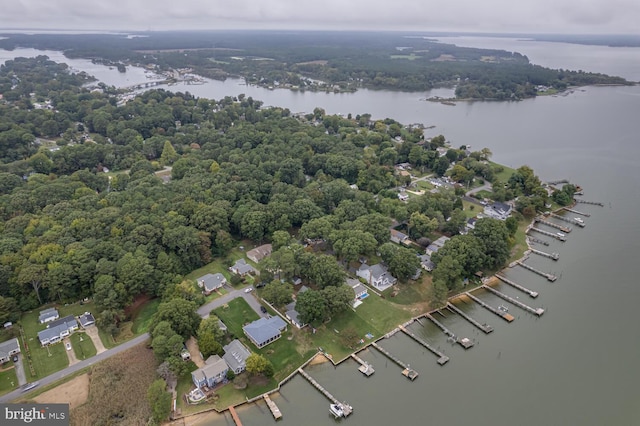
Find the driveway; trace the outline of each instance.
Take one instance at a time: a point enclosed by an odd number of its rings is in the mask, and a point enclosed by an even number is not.
[[[18,356],[18,361],[14,363],[16,375],[17,377],[19,386],[21,386],[27,383],[25,369],[24,371],[23,360],[23,355],[18,353],[17,358]]]
[[[91,325],[86,328],[85,327],[85,332],[88,337],[90,337],[96,349],[98,354],[105,352],[106,350],[99,336],[98,330],[96,326],[95,325]]]
[[[231,291],[223,296],[208,303],[199,308],[197,312],[202,318],[207,318],[212,310],[222,306],[228,303],[232,300],[238,297],[242,297],[257,314],[261,317],[267,317],[269,314],[263,314],[260,309],[261,305],[254,294],[255,290],[249,293],[245,293],[244,289],[237,289]]]
[[[66,346],[67,344],[71,345],[70,339],[69,338],[65,338],[64,340],[63,338],[63,343],[65,346],[65,350],[67,354],[69,361],[69,366],[76,365],[79,361],[76,356],[75,352],[72,347],[70,350],[66,350]]]

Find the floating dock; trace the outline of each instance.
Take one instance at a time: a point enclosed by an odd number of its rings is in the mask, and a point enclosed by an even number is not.
[[[546,278],[548,281],[553,282],[557,279],[556,275],[549,273],[544,272],[537,269],[521,261],[517,261],[518,264],[523,267]]]
[[[571,232],[572,229],[568,227],[557,224],[543,219],[539,217],[537,217],[533,220],[536,222],[541,223],[545,225],[562,231],[567,233]]]
[[[236,426],[242,426],[242,422],[240,420],[233,406],[229,406],[229,411],[234,422]]]
[[[264,394],[264,399],[272,414],[275,420],[280,420],[278,419],[282,418],[282,414],[278,407],[277,406],[270,398],[268,394]]]
[[[491,312],[492,312],[502,318],[508,322],[512,322],[515,318],[510,314],[502,311],[488,304],[480,299],[469,292],[465,292],[464,294]]]
[[[590,215],[591,214],[582,212],[566,207],[564,207],[564,210],[568,211],[575,214],[581,215],[586,217],[590,217]]]
[[[468,349],[474,346],[474,342],[467,338],[457,338],[457,336],[431,315],[426,313],[425,317],[432,321],[436,326],[440,328],[443,332],[457,343],[461,345],[464,349]]]
[[[527,305],[489,286],[483,285],[482,287],[499,297],[517,306],[526,311],[535,315],[540,316],[544,313],[544,308],[534,308]]]
[[[527,293],[530,297],[535,298],[538,296],[538,293],[516,283],[515,282],[504,277],[502,275],[496,274],[495,277],[499,279],[501,281],[523,292]]]
[[[544,240],[539,239],[530,235],[527,235],[527,238],[531,241],[547,246],[549,246],[549,242]]]
[[[538,250],[534,249],[530,249],[530,252],[537,254],[541,256],[549,258],[555,261],[557,261],[559,258],[559,253],[553,252],[555,253],[548,253]]]
[[[574,219],[569,218],[553,213],[549,213],[549,216],[572,224],[584,228],[586,224],[582,221],[578,221]]]
[[[530,230],[535,231],[542,234],[556,239],[560,241],[565,242],[566,241],[566,237],[561,235],[557,235],[559,234],[543,230],[535,227],[531,227]]]
[[[355,354],[351,354],[351,356],[354,360],[360,364],[361,364],[358,370],[366,376],[371,376],[375,371],[372,365],[366,362],[360,358]]]
[[[439,357],[437,361],[439,365],[444,365],[449,361],[449,357],[448,357],[441,352],[434,348],[425,341],[417,336],[413,333],[406,329],[405,327],[401,326],[400,328],[406,335],[410,337],[418,343]]]
[[[481,324],[463,311],[450,302],[447,302],[446,308],[455,313],[456,313],[486,334],[490,333],[494,330],[492,326],[487,324]]]
[[[380,346],[376,342],[372,342],[371,345],[379,351],[404,369],[402,373],[406,377],[413,381],[419,375],[416,371],[411,369],[409,365],[404,363],[386,350]]]
[[[303,377],[324,395],[333,403],[341,407],[343,411],[345,417],[352,413],[353,409],[351,406],[345,403],[342,403],[339,401],[306,372],[301,368],[299,368],[298,371]]]
[[[600,202],[589,201],[581,199],[574,199],[575,202],[578,203],[593,205],[602,206],[600,207],[604,206],[604,204]]]

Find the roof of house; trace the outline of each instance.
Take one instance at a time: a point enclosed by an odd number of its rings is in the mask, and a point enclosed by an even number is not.
[[[247,257],[257,262],[270,255],[272,251],[272,244],[265,244],[251,250],[247,252]]]
[[[205,366],[196,370],[192,372],[192,376],[195,377],[198,382],[202,382],[208,378],[216,377],[224,373],[229,369],[225,361],[217,355],[211,355],[205,362]]]
[[[72,328],[77,327],[77,323],[74,317],[71,315],[60,319],[53,322],[44,330],[38,332],[38,337],[41,343],[42,342],[48,341],[54,337],[60,336],[61,333]]]
[[[451,238],[444,236],[442,236],[440,237],[431,244],[433,244],[440,247],[444,246],[444,244]]]
[[[281,331],[285,329],[288,324],[278,316],[267,318],[261,318],[243,327],[243,330],[256,342],[260,344],[280,335]]]
[[[207,274],[199,278],[198,281],[206,291],[212,291],[223,286],[227,279],[220,273],[214,274]]]
[[[220,330],[226,332],[228,329],[226,325],[219,319],[218,320],[218,325]]]
[[[17,338],[15,338],[10,340],[0,343],[0,358],[4,358],[9,356],[9,354],[15,352],[16,350],[19,351],[19,343]]]
[[[53,321],[48,324],[47,328],[51,328],[56,327],[60,325],[64,325],[67,328],[77,327],[77,323],[75,318],[72,314],[67,316]]]
[[[498,211],[509,212],[511,209],[511,207],[507,204],[500,202],[495,201],[491,206],[493,208]]]
[[[255,273],[256,269],[251,265],[247,263],[245,259],[238,259],[230,269],[231,270],[241,275],[243,275],[249,273]]]
[[[348,278],[346,281],[348,285],[352,288],[355,294],[355,298],[364,293],[367,293],[367,289],[361,284],[359,280]]]
[[[235,371],[239,368],[245,369],[245,361],[251,354],[250,350],[243,345],[238,339],[233,339],[229,344],[224,346],[223,348],[225,352],[223,358],[227,364],[231,369]]]
[[[371,265],[369,268],[371,275],[372,279],[377,281],[379,279],[388,272],[386,268],[381,264],[374,264],[376,265]]]
[[[39,320],[40,322],[44,322],[47,318],[58,318],[59,316],[57,309],[53,308],[49,308],[39,312]]]
[[[285,307],[286,310],[285,315],[295,324],[301,327],[303,324],[299,318],[299,314],[295,309],[295,301]]]
[[[80,323],[80,324],[83,328],[93,324],[95,324],[95,319],[91,313],[87,312],[85,312],[85,313],[79,316],[78,319]]]
[[[394,229],[391,229],[390,231],[391,237],[395,237],[396,238],[400,241],[402,241],[409,238],[408,235]]]

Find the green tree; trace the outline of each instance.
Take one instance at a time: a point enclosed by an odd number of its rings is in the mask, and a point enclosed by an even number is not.
[[[390,242],[380,246],[379,251],[383,260],[388,266],[389,272],[395,277],[402,281],[405,281],[416,273],[420,267],[420,261],[414,251],[397,245]]]
[[[344,269],[339,265],[335,257],[333,256],[321,254],[312,258],[312,262],[307,274],[310,280],[320,288],[325,288],[329,286],[340,286],[344,283],[345,277]]]
[[[254,375],[269,375],[269,373],[273,374],[273,366],[269,360],[263,356],[255,353],[253,353],[245,360],[246,366],[246,370],[249,374]]]
[[[351,307],[354,299],[354,293],[352,288],[346,285],[339,286],[331,286],[324,288],[320,291],[325,300],[327,315],[331,317]]]
[[[292,301],[293,290],[293,286],[287,282],[283,282],[279,280],[275,280],[270,283],[263,288],[262,293],[262,297],[270,303],[276,306],[284,306]]]
[[[159,323],[166,320],[171,326],[171,328],[185,340],[195,334],[201,321],[200,316],[196,313],[197,305],[193,302],[182,299],[172,299],[166,302],[160,303],[157,311],[153,318],[151,330]]]
[[[481,241],[484,247],[484,251],[487,256],[487,261],[486,266],[490,268],[497,268],[502,266],[509,259],[509,248],[508,244],[509,238],[509,232],[504,222],[493,218],[482,218],[477,221],[472,234]]]
[[[217,341],[215,339],[214,334],[206,333],[202,335],[199,334],[198,341],[198,345],[204,359],[206,359],[212,355],[222,355],[224,352],[222,345]]]
[[[299,313],[299,317],[302,323],[313,323],[322,322],[327,318],[328,312],[325,298],[320,292],[313,290],[310,290],[298,295],[296,303],[296,311]]]
[[[170,165],[174,163],[179,157],[179,156],[170,141],[166,140],[164,144],[163,150],[160,159],[161,165]]]
[[[203,336],[208,334],[213,336],[215,340],[220,341],[224,338],[224,331],[220,329],[219,322],[219,318],[215,315],[210,314],[210,316],[202,320],[199,325],[197,335],[199,338]]]
[[[154,381],[149,387],[147,393],[147,398],[150,404],[152,413],[152,421],[156,424],[160,424],[168,419],[168,417],[171,411],[171,405],[172,397],[166,388],[166,383],[164,379],[161,378]]]

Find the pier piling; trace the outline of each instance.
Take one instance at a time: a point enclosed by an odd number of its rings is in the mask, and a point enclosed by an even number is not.
[[[567,233],[571,232],[572,229],[568,227],[564,226],[545,220],[540,217],[536,217],[534,220],[535,222],[544,224],[545,225],[562,231]]]
[[[372,342],[371,345],[394,362],[404,369],[402,373],[408,378],[413,381],[419,375],[416,371],[411,369],[408,364],[406,364],[394,356],[389,352],[380,346],[376,342]]]
[[[530,227],[530,231],[535,231],[542,234],[556,239],[560,241],[564,242],[566,241],[566,237],[557,233],[555,233],[547,231],[534,227]]]
[[[538,255],[549,258],[555,261],[557,261],[559,258],[559,253],[553,252],[555,253],[548,253],[538,250],[534,249],[530,249],[531,252]]]
[[[404,327],[400,327],[401,331],[402,331],[408,336],[437,356],[439,357],[437,361],[439,365],[444,365],[449,361],[449,357],[448,357],[438,350],[434,348],[425,341],[417,336],[413,333],[408,330]]]
[[[516,283],[515,282],[504,277],[502,275],[496,274],[495,276],[501,281],[523,292],[527,293],[530,297],[535,298],[538,296],[538,293]]]
[[[581,199],[574,199],[575,202],[578,203],[593,205],[602,206],[600,207],[604,206],[604,204],[600,202],[589,201]]]
[[[564,210],[568,211],[575,214],[581,215],[586,217],[590,217],[590,215],[591,214],[582,212],[566,207],[564,207]]]
[[[469,349],[474,345],[473,341],[467,338],[459,338],[451,331],[431,315],[426,313],[425,317],[432,321],[435,325],[441,329],[444,333],[452,339],[454,339],[456,343],[460,344],[464,349]]]
[[[354,353],[350,355],[354,360],[360,364],[359,371],[365,375],[367,377],[372,375],[375,371],[372,365],[366,362],[360,358]]]
[[[481,324],[463,311],[448,301],[446,308],[459,315],[463,318],[482,331],[486,334],[490,333],[494,330],[492,326],[487,324]]]
[[[502,311],[488,304],[479,298],[475,296],[469,292],[465,292],[464,294],[491,312],[492,312],[502,318],[508,322],[513,322],[514,318],[511,314]]]
[[[264,399],[273,416],[275,420],[280,420],[278,419],[282,418],[282,414],[280,410],[277,406],[270,398],[268,394],[264,394]]]
[[[517,261],[518,264],[526,269],[527,269],[546,278],[548,281],[553,282],[557,279],[556,275],[549,273],[544,272],[537,269],[521,261]]]
[[[540,308],[533,308],[491,287],[484,284],[482,287],[499,297],[535,315],[540,316],[544,313],[544,309]]]
[[[334,404],[341,406],[343,410],[345,417],[349,415],[353,410],[351,406],[345,403],[342,403],[338,400],[306,372],[301,368],[299,368],[298,371],[304,378],[330,400]]]
[[[550,212],[549,215],[551,217],[576,225],[580,227],[585,227],[585,223],[581,219],[577,220],[569,218]],[[572,210],[564,208],[566,209],[564,210],[570,211]]]

